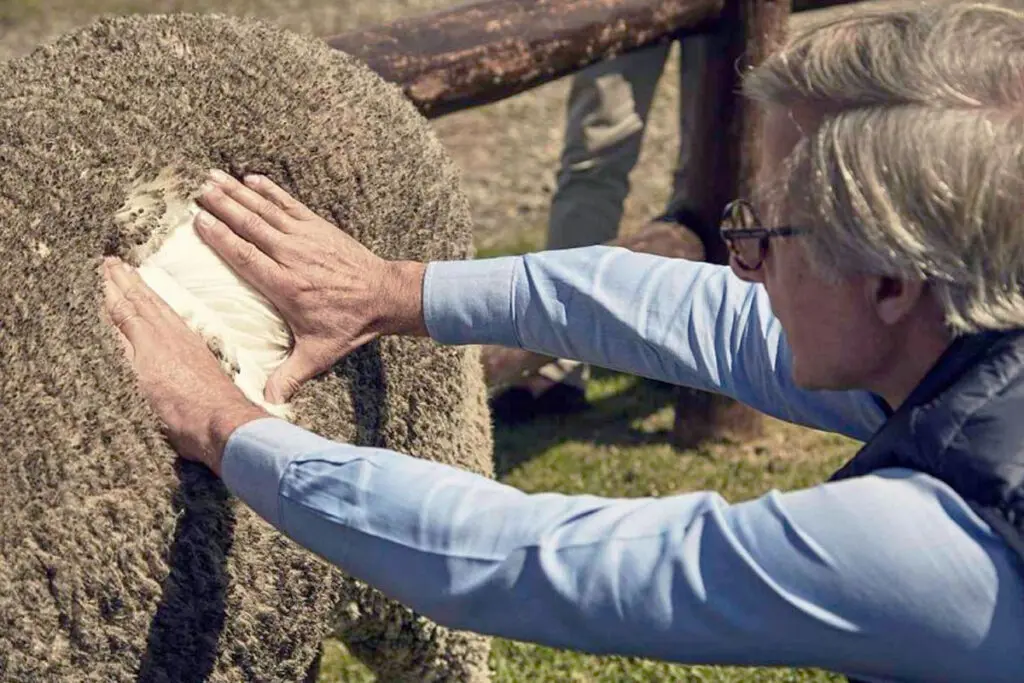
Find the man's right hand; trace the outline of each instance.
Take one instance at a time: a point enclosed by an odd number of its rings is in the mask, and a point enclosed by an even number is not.
[[[384,261],[334,225],[321,218],[267,178],[249,175],[243,184],[221,171],[211,171],[210,180],[198,200],[205,211],[196,218],[196,233],[244,279],[265,296],[280,313],[294,335],[294,347],[289,357],[269,379],[265,393],[267,400],[276,403],[286,402],[302,383],[330,368],[336,361],[367,342],[385,333],[426,336],[421,289],[426,265],[414,262]]]

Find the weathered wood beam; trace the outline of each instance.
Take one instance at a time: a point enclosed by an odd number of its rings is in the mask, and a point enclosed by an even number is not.
[[[325,38],[330,46],[358,57],[388,81],[399,84],[424,115],[431,118],[501,100],[622,53],[673,39],[683,33],[702,33],[713,29],[725,5],[725,0],[490,0],[409,18]],[[795,11],[812,10],[848,4],[849,0],[796,0]]]
[[[410,99],[429,118],[499,100],[579,70],[585,66],[632,49],[671,39],[680,28],[697,28],[715,19],[722,12],[723,0],[492,0],[404,20],[327,38],[328,45],[359,58],[388,81],[401,85]]]

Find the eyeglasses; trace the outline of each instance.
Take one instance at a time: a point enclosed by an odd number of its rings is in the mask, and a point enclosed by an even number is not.
[[[738,266],[744,271],[755,271],[761,268],[768,253],[770,239],[774,237],[786,237],[805,234],[807,230],[788,226],[771,228],[763,227],[751,203],[747,200],[740,199],[730,202],[724,209],[719,229],[721,237],[728,247]]]

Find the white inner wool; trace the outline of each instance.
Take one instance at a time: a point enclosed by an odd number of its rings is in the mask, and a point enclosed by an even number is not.
[[[264,400],[264,389],[270,375],[289,355],[292,339],[287,325],[267,299],[237,275],[195,232],[192,222],[200,208],[193,202],[175,207],[164,216],[170,223],[170,232],[157,251],[143,260],[138,268],[141,278],[193,329],[219,350],[234,372],[234,382],[249,399],[279,417],[290,418],[289,404],[275,405]]]

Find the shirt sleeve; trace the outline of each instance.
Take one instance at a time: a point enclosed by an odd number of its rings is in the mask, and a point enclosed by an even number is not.
[[[656,256],[603,246],[474,261],[430,263],[424,283],[424,310],[428,330],[434,340],[449,344],[487,343],[527,349],[553,356],[573,359],[694,388],[723,393],[777,418],[866,440],[886,417],[881,401],[867,392],[808,392],[792,384],[790,351],[763,287],[737,279],[728,267]]]
[[[873,680],[1011,681],[1024,669],[1021,580],[1007,548],[949,488],[925,475],[900,469],[730,505],[715,493],[692,493],[656,499],[619,499],[524,492],[455,468],[383,450],[333,443],[275,418],[243,425],[230,439],[223,460],[223,477],[229,488],[285,534],[344,570],[443,625],[558,647],[689,663],[814,666]]]

